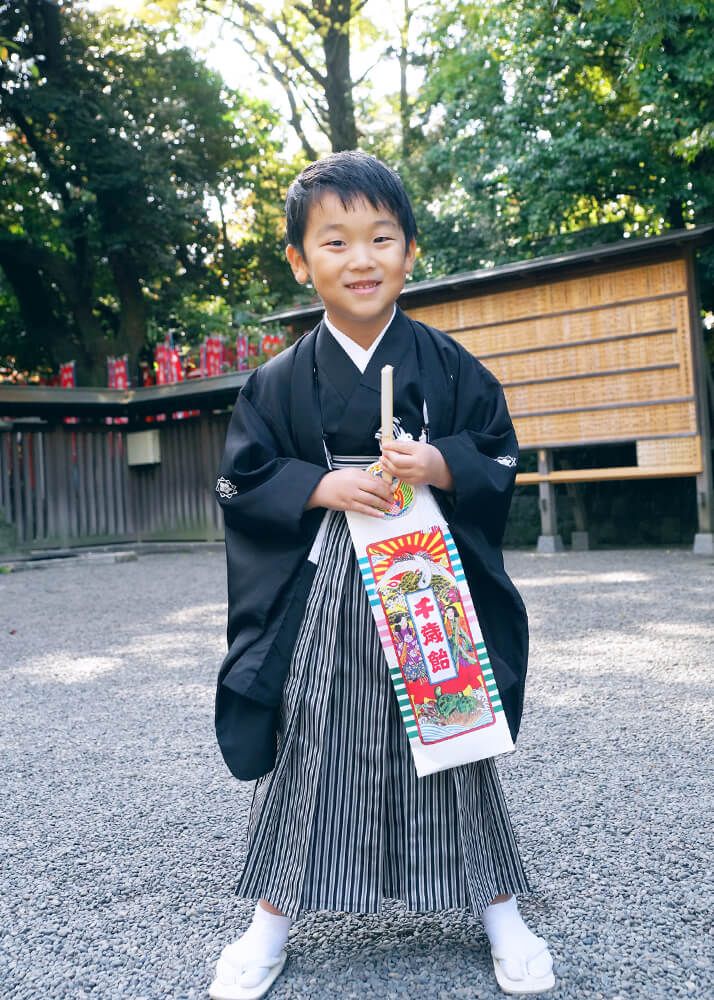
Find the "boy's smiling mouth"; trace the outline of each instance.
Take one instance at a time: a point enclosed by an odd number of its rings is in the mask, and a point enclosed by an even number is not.
[[[375,280],[363,280],[355,282],[348,283],[346,287],[359,293],[363,293],[371,291],[378,287],[382,283]]]

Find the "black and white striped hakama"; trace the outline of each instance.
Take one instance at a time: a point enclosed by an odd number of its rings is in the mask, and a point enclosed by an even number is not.
[[[249,820],[247,857],[237,894],[250,898],[265,898],[293,919],[304,909],[379,913],[383,899],[400,899],[413,911],[468,908],[479,914],[500,893],[524,894],[530,891],[510,822],[494,762],[491,758],[418,779],[384,656],[358,569],[345,514],[331,513],[284,693],[277,762],[272,772],[257,782]]]

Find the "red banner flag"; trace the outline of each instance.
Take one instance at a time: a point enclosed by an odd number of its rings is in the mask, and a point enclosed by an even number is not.
[[[170,343],[170,337],[167,337],[163,343],[157,344],[154,350],[154,358],[156,373],[156,385],[162,385],[169,384],[171,380],[171,376],[170,354],[171,350]],[[155,416],[156,422],[162,422],[166,420],[166,414],[160,413]]]
[[[59,378],[60,386],[64,388],[76,388],[76,365],[75,361],[70,361],[60,365]],[[79,422],[77,417],[64,417],[63,422],[67,424],[75,424]]]
[[[119,358],[111,357],[107,358],[108,387],[116,389],[124,389],[128,388],[129,381],[128,374],[128,354]],[[111,424],[124,424],[128,423],[128,417],[106,417],[104,423]]]
[[[171,348],[169,354],[169,381],[172,383],[180,382],[184,380],[184,373],[180,358],[177,349]]]
[[[261,352],[268,357],[272,357],[278,354],[283,349],[285,342],[285,335],[280,333],[278,334],[265,334],[262,339],[261,344]]]
[[[140,373],[140,379],[142,387],[147,387],[155,384],[153,371],[150,365],[147,361],[142,361],[139,363]]]
[[[61,364],[60,369],[60,386],[64,388],[73,388],[76,386],[75,361],[71,361]]]
[[[171,347],[167,341],[156,345],[154,352],[154,356],[156,371],[156,385],[163,385],[171,382],[170,371],[171,371],[170,360]]]
[[[248,369],[248,337],[244,334],[238,334],[236,340],[236,366],[238,371],[243,371]]]
[[[114,387],[118,389],[127,389],[129,386],[129,366],[128,355],[114,359]]]
[[[224,362],[224,344],[222,338],[217,336],[212,336],[205,339],[205,355],[206,373],[209,377],[221,374]]]

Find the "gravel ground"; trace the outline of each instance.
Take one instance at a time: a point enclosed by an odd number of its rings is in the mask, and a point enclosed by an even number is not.
[[[80,1000],[180,1000],[205,996],[216,955],[248,921],[251,905],[234,897],[252,786],[236,783],[221,763],[212,732],[212,688],[224,641],[224,563],[220,552],[149,555],[132,562],[71,560],[48,569],[0,576],[2,895],[0,902],[0,996],[5,1000]],[[551,556],[509,552],[507,561],[529,607],[533,642],[526,706],[517,753],[501,760],[501,773],[519,841],[535,892],[521,907],[527,920],[552,945],[558,978],[554,999],[714,997],[711,934],[711,729],[705,700],[714,654],[714,562],[682,551],[609,551]],[[494,982],[483,931],[468,913],[414,915],[391,903],[380,918],[306,914],[290,932],[290,962],[270,998],[489,998],[501,996]]]

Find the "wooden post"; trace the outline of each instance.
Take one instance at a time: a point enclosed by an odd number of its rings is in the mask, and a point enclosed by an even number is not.
[[[84,429],[76,431],[76,441],[78,460],[76,472],[78,481],[77,506],[78,516],[78,534],[81,540],[86,540],[90,537],[89,522],[89,514],[88,510],[90,490],[88,446],[87,442],[92,431]]]
[[[563,550],[563,541],[557,530],[557,516],[555,486],[550,482],[539,482],[539,500],[541,523],[541,532],[537,544],[537,552],[544,554],[552,554]],[[552,471],[552,452],[548,449],[538,449],[538,474],[545,475]]]
[[[55,511],[55,517],[56,545],[67,546],[70,536],[70,506],[71,472],[69,468],[71,457],[71,451],[68,446],[64,429],[62,424],[57,424],[53,430],[49,444],[52,451],[52,464],[53,478],[51,498]]]
[[[694,251],[689,249],[687,253],[687,268],[690,329],[696,399],[697,421],[701,448],[702,470],[696,477],[696,486],[698,525],[693,547],[694,554],[714,556],[714,491],[712,461],[712,441],[710,415],[710,403],[714,407],[714,398],[709,399],[709,363],[704,350],[703,338],[698,307],[699,298],[697,284]]]
[[[24,431],[21,457],[22,461],[23,499],[25,527],[25,542],[31,545],[37,538],[34,520],[34,500],[32,487],[33,477],[34,448],[33,431]]]
[[[222,535],[216,526],[215,512],[217,504],[214,491],[218,464],[211,448],[210,415],[202,412],[200,419],[201,460],[203,489],[203,536],[206,541],[213,541],[221,539]]]
[[[26,541],[26,530],[22,503],[20,450],[23,442],[23,435],[21,431],[12,431],[12,452],[11,456],[12,486],[14,505],[14,521],[17,541],[20,545]]]
[[[567,495],[571,501],[575,527],[571,534],[571,549],[575,551],[585,551],[589,550],[589,535],[587,527],[587,519],[585,506],[582,495],[582,489],[579,483],[571,483],[566,485]]]
[[[35,507],[36,540],[44,542],[46,538],[46,514],[45,499],[46,495],[45,480],[45,446],[44,435],[42,431],[38,431],[34,438],[34,455],[35,465],[34,469],[35,481],[34,499]]]
[[[13,446],[14,434],[11,423],[5,423],[0,430],[0,551],[8,550],[14,550],[16,543],[16,535],[12,517],[11,484],[11,450]]]

